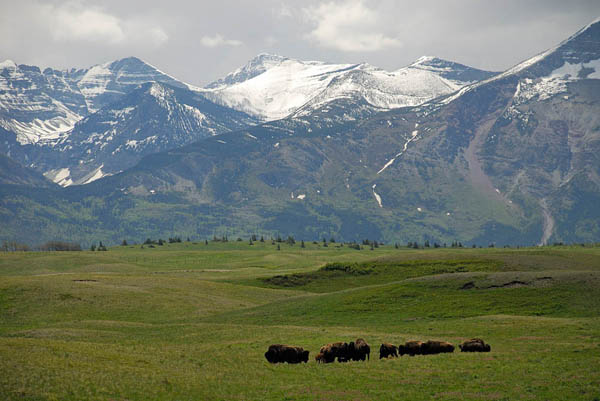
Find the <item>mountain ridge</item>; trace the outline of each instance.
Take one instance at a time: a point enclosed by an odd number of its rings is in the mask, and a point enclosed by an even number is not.
[[[553,242],[588,242],[600,239],[600,211],[596,206],[600,200],[600,77],[596,76],[600,68],[600,24],[591,24],[562,43],[498,75],[411,107],[375,109],[362,94],[343,86],[374,74],[371,66],[343,71],[344,79],[327,81],[331,93],[285,118],[239,129],[143,157],[138,164],[120,173],[79,186],[45,192],[37,189],[31,196],[10,186],[0,187],[2,207],[20,216],[42,216],[29,211],[30,204],[45,206],[44,211],[56,209],[56,218],[70,210],[84,210],[99,226],[96,230],[112,237],[185,235],[200,237],[231,232],[241,235],[259,232],[292,234],[301,239],[333,235],[346,240],[423,241],[521,245]],[[444,63],[425,57],[418,63],[424,68],[444,69]],[[79,228],[83,236],[92,236],[93,227]],[[41,237],[45,229],[35,228],[33,219],[31,225]],[[21,210],[16,199],[27,199]],[[72,229],[73,221],[63,223]]]

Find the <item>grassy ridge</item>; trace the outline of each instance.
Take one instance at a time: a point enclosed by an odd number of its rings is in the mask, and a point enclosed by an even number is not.
[[[131,400],[266,399],[270,400],[439,399],[536,399],[593,400],[600,396],[600,349],[596,340],[600,334],[600,249],[575,247],[509,250],[396,250],[386,247],[373,251],[314,246],[304,249],[282,245],[281,252],[263,243],[195,244],[187,243],[154,248],[118,247],[105,252],[0,254],[0,399],[15,400]],[[491,354],[452,354],[378,361],[377,345],[384,341],[398,343],[411,339],[442,339],[455,343],[476,335],[492,344]],[[317,365],[312,358],[321,345],[336,340],[351,341],[362,335],[374,349],[368,363]],[[305,365],[269,365],[262,356],[269,344],[279,342],[301,345],[311,351],[311,361]]]

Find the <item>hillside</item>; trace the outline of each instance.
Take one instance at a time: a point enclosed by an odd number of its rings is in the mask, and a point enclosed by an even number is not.
[[[111,248],[106,252],[16,252],[0,254],[0,392],[5,400],[30,399],[146,399],[150,392],[156,400],[229,399],[360,399],[465,400],[530,398],[588,400],[597,395],[600,363],[595,339],[600,333],[598,317],[600,284],[598,247],[552,247],[509,249],[447,249],[413,250],[388,247],[359,251],[331,242],[327,248],[307,242],[306,249],[281,243],[279,252],[271,243],[227,242],[192,243],[185,242],[154,247],[124,246]],[[444,340],[456,345],[470,337],[481,337],[491,345],[491,352],[408,356],[380,360],[378,350],[382,341],[397,344],[410,340]],[[360,336],[372,346],[369,361],[317,365],[313,357],[322,345],[336,341],[353,341]],[[263,355],[270,343],[298,344],[311,352],[307,365],[269,364]],[[265,288],[267,278],[291,275],[316,277],[310,286],[303,285]],[[319,285],[321,275],[333,266],[350,267],[326,278],[330,288]]]

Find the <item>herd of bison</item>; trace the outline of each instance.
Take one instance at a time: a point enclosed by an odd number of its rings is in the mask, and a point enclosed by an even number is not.
[[[342,342],[332,343],[322,346],[315,358],[317,363],[332,363],[337,358],[338,362],[359,361],[364,361],[370,357],[370,346],[364,339],[360,338],[350,343]],[[388,343],[381,344],[379,351],[380,359],[408,355],[428,355],[454,352],[455,346],[445,341],[434,341],[430,340],[426,342],[416,341],[409,341],[398,346]],[[294,363],[309,362],[309,352],[301,347],[278,344],[270,345],[265,355],[268,362],[273,363]],[[485,343],[482,339],[476,338],[466,341],[459,345],[461,352],[489,352],[491,349],[490,345]]]

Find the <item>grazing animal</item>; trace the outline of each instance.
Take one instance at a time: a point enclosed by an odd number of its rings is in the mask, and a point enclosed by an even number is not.
[[[403,345],[399,345],[398,349],[399,351],[400,356],[402,356],[406,354],[411,356],[424,354],[423,353],[423,343],[420,341],[410,340],[412,341],[408,341]]]
[[[492,347],[488,344],[486,344],[482,339],[476,338],[468,340],[459,345],[461,352],[490,352]]]
[[[318,353],[315,357],[315,361],[318,363],[325,363],[325,359],[323,353]]]
[[[338,358],[338,362],[345,362],[349,359],[348,356],[348,344],[344,342],[338,342],[325,345],[321,347],[320,351],[323,355],[323,359],[324,363],[330,363],[335,361],[335,358]]]
[[[380,354],[380,359],[384,358],[388,358],[389,356],[396,357],[398,356],[398,347],[394,346],[393,344],[387,343],[382,343],[379,350]]]
[[[270,346],[266,353],[264,355],[268,362],[273,363],[282,363],[286,362],[291,364],[292,363],[308,362],[309,356],[309,351],[306,351],[301,347],[284,345],[280,344],[275,344]]]
[[[423,355],[428,355],[442,353],[450,353],[454,352],[455,346],[447,342],[443,341],[434,341],[430,340],[425,343],[423,343],[421,347]]]
[[[362,338],[358,338],[354,343],[349,343],[353,345],[348,347],[352,355],[352,360],[357,361],[365,361],[365,359],[370,359],[370,347],[366,341]]]

